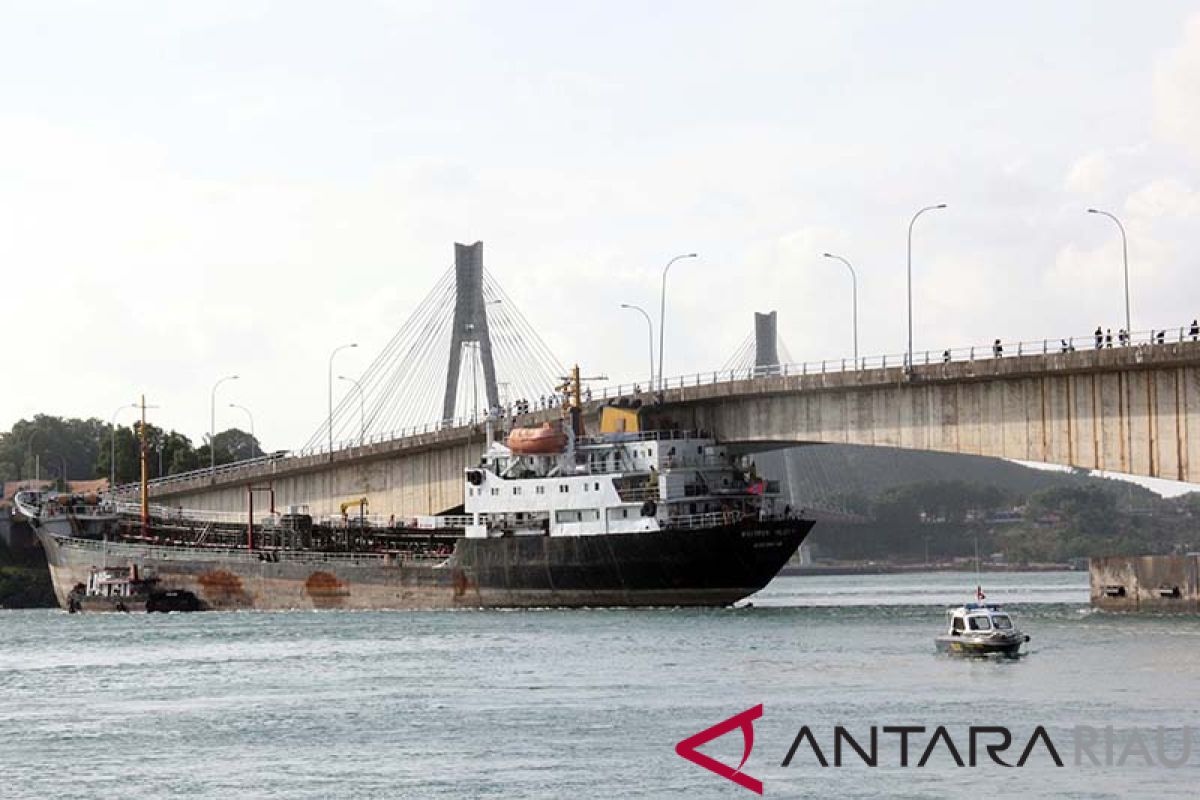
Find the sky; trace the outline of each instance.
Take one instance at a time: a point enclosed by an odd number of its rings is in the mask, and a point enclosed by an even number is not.
[[[0,430],[36,413],[108,418],[145,392],[155,423],[201,440],[208,429],[212,386],[223,375],[241,376],[219,388],[216,429],[247,423],[231,401],[249,408],[267,449],[300,447],[325,418],[328,352],[345,342],[361,345],[338,355],[338,372],[361,373],[453,261],[453,242],[484,241],[485,264],[560,360],[621,382],[642,379],[648,371],[645,321],[619,304],[657,309],[663,265],[676,253],[700,254],[671,268],[665,336],[667,375],[719,368],[751,331],[754,311],[778,311],[780,337],[794,360],[841,359],[851,350],[851,288],[845,268],[820,256],[830,250],[853,261],[859,276],[860,352],[875,355],[905,350],[905,236],[914,210],[945,201],[914,229],[914,345],[920,349],[1075,336],[1124,324],[1120,238],[1113,223],[1084,211],[1092,205],[1118,214],[1128,230],[1133,325],[1136,330],[1185,325],[1200,313],[1200,3],[1012,2],[994,6],[953,2],[291,2],[0,2],[0,261],[9,358],[0,378]]]

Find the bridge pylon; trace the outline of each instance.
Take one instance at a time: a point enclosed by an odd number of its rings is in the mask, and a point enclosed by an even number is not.
[[[775,310],[765,313],[755,312],[755,365],[756,372],[765,371],[771,368],[778,368],[780,362],[777,343],[777,314]]]
[[[483,243],[478,241],[470,245],[455,243],[455,263],[456,293],[442,418],[446,423],[454,419],[457,400],[457,392],[464,347],[473,344],[478,347],[478,356],[482,366],[488,409],[499,407],[499,394],[483,289]]]

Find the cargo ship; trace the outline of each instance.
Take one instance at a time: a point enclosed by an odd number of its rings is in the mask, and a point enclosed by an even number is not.
[[[17,501],[35,523],[59,601],[65,609],[97,570],[134,569],[153,575],[162,590],[194,595],[200,609],[399,609],[730,605],[764,587],[791,557],[815,523],[782,504],[777,485],[757,476],[751,463],[732,457],[719,442],[703,431],[643,430],[637,408],[602,408],[598,434],[587,435],[582,424],[577,368],[557,425],[515,429],[500,437],[488,422],[488,445],[479,463],[464,470],[464,504],[452,514],[383,522],[366,519],[367,497],[343,505],[341,518],[314,519],[303,506],[241,518],[151,506],[143,489],[141,507],[85,499],[24,496]]]

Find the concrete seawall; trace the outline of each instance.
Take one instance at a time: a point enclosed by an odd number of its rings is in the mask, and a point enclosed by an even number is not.
[[[1153,612],[1200,613],[1200,554],[1172,556],[1119,556],[1090,559],[1090,593],[1092,606],[1106,610],[1129,612]]]

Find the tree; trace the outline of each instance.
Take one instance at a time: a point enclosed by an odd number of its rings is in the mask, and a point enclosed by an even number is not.
[[[249,459],[262,455],[262,450],[256,438],[247,433],[236,428],[231,428],[216,434],[213,441],[216,449],[217,463],[221,464]]]
[[[31,420],[19,420],[9,432],[0,432],[0,481],[34,478],[35,464],[40,461],[41,477],[61,478],[64,459],[68,478],[75,480],[109,476],[115,440],[115,479],[118,484],[135,482],[140,479],[141,451],[140,422],[115,428],[97,419],[76,419],[37,415]],[[201,468],[209,463],[207,445],[198,451],[185,435],[147,424],[145,434],[149,478]],[[234,429],[217,434],[218,464],[262,454],[258,440],[239,430]]]
[[[16,472],[5,476],[10,479],[25,479],[34,477],[35,467],[40,461],[40,472],[42,476],[62,479],[65,464],[66,477],[74,479],[95,477],[101,436],[108,427],[98,419],[70,419],[38,414],[31,420],[21,420],[14,424],[10,432],[0,435],[0,464],[12,465],[5,469]]]

